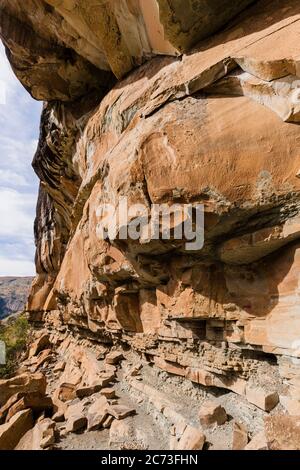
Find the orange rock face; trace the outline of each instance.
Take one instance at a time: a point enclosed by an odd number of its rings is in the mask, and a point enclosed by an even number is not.
[[[269,409],[265,402],[285,378],[295,395],[298,388],[300,347],[300,218],[300,154],[299,46],[300,6],[298,1],[262,0],[258,2],[217,2],[208,13],[202,1],[184,2],[185,8],[179,8],[181,2],[157,0],[149,1],[95,2],[96,15],[82,2],[30,0],[32,9],[15,1],[1,0],[0,32],[15,72],[35,98],[47,100],[42,115],[40,140],[34,160],[34,167],[41,181],[35,231],[37,244],[37,274],[28,303],[31,318],[57,327],[63,323],[101,342],[110,343],[121,339],[162,369],[203,385],[225,388],[247,396],[246,390],[255,389],[262,409]],[[98,234],[104,206],[111,203],[118,212],[124,198],[133,209],[127,222],[116,224],[116,231],[132,226],[138,217],[137,204],[144,206],[148,217],[154,204],[202,205],[204,209],[204,246],[189,251],[186,239],[147,238],[147,221],[137,239],[116,237],[103,238]],[[174,230],[184,223],[174,216],[171,223]],[[274,380],[269,385],[265,372],[266,363]],[[29,25],[31,33],[25,42],[22,33]],[[164,229],[164,220],[160,220],[160,234]],[[43,37],[40,48],[37,39]]]

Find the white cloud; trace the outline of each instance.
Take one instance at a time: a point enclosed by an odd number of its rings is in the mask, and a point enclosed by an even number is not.
[[[22,276],[35,276],[35,267],[33,261],[19,260],[11,257],[7,258],[0,255],[0,276],[17,276],[15,277]]]
[[[0,80],[0,104],[3,105],[6,103],[6,83],[2,80]]]
[[[16,78],[6,58],[4,48],[0,41],[0,83],[1,87],[0,94],[0,275],[34,275],[34,253],[33,226],[38,188],[38,180],[31,167],[31,163],[37,144],[39,129],[39,121],[42,104],[33,100]],[[3,100],[5,94],[5,104],[1,104]]]
[[[36,204],[36,197],[30,194],[22,194],[14,190],[3,188],[5,189],[0,188],[0,237],[10,237],[13,239],[20,238],[32,238],[33,226],[33,216]]]
[[[0,167],[0,187],[5,185],[9,181],[19,187],[24,186],[28,186],[29,184],[24,175],[19,174],[9,169],[1,169]]]

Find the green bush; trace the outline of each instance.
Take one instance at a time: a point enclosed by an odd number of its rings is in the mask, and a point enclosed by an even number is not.
[[[18,362],[23,352],[25,351],[28,341],[30,329],[29,324],[24,314],[19,316],[11,318],[0,324],[0,340],[4,342],[6,346],[6,364],[0,367],[0,378],[3,378],[11,376],[19,365]]]

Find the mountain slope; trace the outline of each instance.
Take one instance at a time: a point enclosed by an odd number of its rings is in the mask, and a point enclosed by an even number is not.
[[[27,298],[29,289],[32,281],[32,277],[0,277],[0,319],[2,319],[9,315],[20,311],[24,308]]]

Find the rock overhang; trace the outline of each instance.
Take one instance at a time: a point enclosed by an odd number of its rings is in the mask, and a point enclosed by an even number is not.
[[[63,323],[86,330],[102,339],[105,332],[120,335],[133,347],[154,357],[161,368],[181,371],[191,364],[199,381],[199,371],[218,375],[213,382],[225,388],[248,378],[252,362],[265,353],[287,358],[299,355],[297,344],[299,293],[297,277],[299,270],[299,105],[297,98],[299,71],[299,46],[297,37],[300,21],[299,2],[288,0],[283,6],[281,1],[238,2],[237,10],[250,7],[228,24],[231,17],[238,13],[232,2],[210,2],[207,12],[202,1],[186,3],[183,11],[182,2],[146,1],[94,2],[97,14],[85,2],[29,0],[31,8],[20,2],[2,0],[0,14],[1,34],[16,74],[34,97],[46,100],[41,126],[41,137],[34,164],[41,181],[36,229],[38,274],[29,301],[29,308],[36,319],[41,316],[50,322],[57,313]],[[203,203],[206,211],[206,244],[202,253],[189,254],[179,245],[167,244],[116,243],[97,239],[96,215],[98,205],[107,200],[115,200],[119,194],[126,195],[131,203],[175,202],[179,200]],[[224,365],[234,348],[238,350],[232,363]],[[191,354],[184,347],[192,341],[197,353]],[[206,340],[210,345],[207,353],[201,350]],[[214,12],[221,12],[225,14],[211,21]],[[282,373],[288,375],[288,367],[283,363]],[[230,377],[222,381],[217,373]]]

